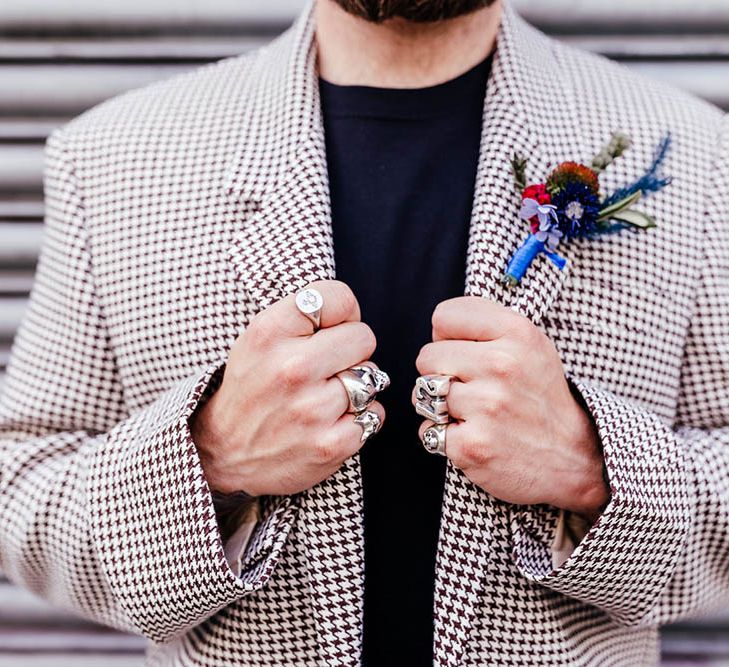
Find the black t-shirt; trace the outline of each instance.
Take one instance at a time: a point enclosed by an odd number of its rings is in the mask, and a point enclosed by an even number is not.
[[[359,300],[363,321],[371,326],[379,342],[373,360],[391,375],[392,386],[380,396],[388,415],[382,431],[363,447],[361,456],[364,492],[365,570],[364,634],[364,664],[373,667],[402,663],[401,655],[407,656],[407,667],[432,665],[434,571],[446,459],[426,453],[418,437],[419,418],[409,400],[417,374],[415,361],[421,347],[431,340],[431,314],[440,301],[463,294],[469,224],[478,159],[484,98],[491,61],[490,57],[461,76],[440,85],[416,89],[385,89],[361,86],[339,86],[320,80],[333,223],[336,276],[350,286]]]

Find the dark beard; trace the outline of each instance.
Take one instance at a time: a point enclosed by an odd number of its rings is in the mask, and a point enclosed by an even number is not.
[[[334,0],[339,6],[349,13],[369,21],[378,23],[393,18],[401,18],[409,21],[425,23],[455,18],[493,4],[497,0]]]

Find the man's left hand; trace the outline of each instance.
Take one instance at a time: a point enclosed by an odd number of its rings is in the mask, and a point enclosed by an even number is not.
[[[456,421],[447,427],[446,437],[447,456],[473,482],[497,498],[513,504],[549,504],[581,515],[591,521],[596,520],[610,497],[602,474],[603,460],[598,436],[592,419],[575,399],[566,380],[562,364],[555,346],[543,332],[526,318],[505,307],[478,297],[460,297],[440,303],[433,313],[433,341],[422,348],[416,363],[421,375],[453,375],[458,379],[452,383],[447,399],[449,415]],[[420,430],[420,436],[433,423],[425,420]]]

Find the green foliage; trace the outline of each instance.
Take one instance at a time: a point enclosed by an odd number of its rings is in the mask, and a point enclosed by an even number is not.
[[[643,193],[639,191],[628,196],[600,210],[598,216],[598,220],[602,220],[615,217],[616,214],[629,208],[640,200]]]
[[[655,220],[649,215],[640,211],[629,209],[613,214],[612,219],[616,220],[619,222],[641,229],[649,229],[657,226]]]
[[[516,186],[520,194],[527,186],[525,173],[526,171],[527,159],[516,154],[512,157],[511,164]]]
[[[613,161],[619,157],[629,148],[632,143],[628,135],[622,132],[614,132],[610,140],[593,159],[591,166],[595,171],[600,172],[607,168]]]

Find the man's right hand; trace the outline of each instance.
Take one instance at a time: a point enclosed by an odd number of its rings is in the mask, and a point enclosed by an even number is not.
[[[338,281],[322,281],[311,284],[324,298],[320,330],[313,334],[313,325],[296,307],[294,295],[290,295],[255,316],[234,343],[230,351],[221,386],[191,418],[190,427],[211,490],[227,493],[241,490],[253,496],[294,494],[311,487],[330,476],[361,447],[362,429],[347,412],[348,396],[336,373],[368,360],[375,350],[376,340],[372,330],[361,321],[358,302],[349,287]],[[369,407],[384,421],[384,407],[374,401]]]

